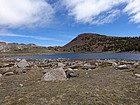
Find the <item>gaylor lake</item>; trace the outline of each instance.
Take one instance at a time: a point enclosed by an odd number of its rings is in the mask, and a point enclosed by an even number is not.
[[[17,56],[13,58],[27,58],[42,59],[46,59],[61,58],[76,59],[82,60],[86,60],[93,59],[93,60],[100,59],[108,59],[123,60],[140,60],[140,54],[124,53],[74,53],[70,54],[48,54],[44,55],[28,56]]]

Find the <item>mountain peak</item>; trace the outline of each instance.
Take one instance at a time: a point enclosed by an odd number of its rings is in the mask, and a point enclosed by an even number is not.
[[[140,37],[116,37],[103,35],[92,33],[82,33],[84,34],[80,34],[70,42],[64,46],[62,48],[63,51],[74,52],[107,52],[105,51],[114,52],[121,52],[136,51],[140,51]]]

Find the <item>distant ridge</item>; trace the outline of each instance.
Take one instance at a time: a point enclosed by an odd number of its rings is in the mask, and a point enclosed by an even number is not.
[[[64,51],[71,52],[123,52],[136,51],[140,51],[140,37],[118,37],[102,35],[98,34],[90,33],[84,33],[79,35],[67,44],[62,47],[63,52]]]
[[[48,51],[48,48],[40,46],[38,46],[34,44],[24,44],[12,43],[0,42],[0,53],[7,53],[11,54],[26,53],[32,53],[30,54],[37,53],[44,52]]]
[[[0,52],[5,52],[18,51],[19,49],[19,51],[24,49],[28,49],[37,47],[37,45],[33,44],[24,44],[12,43],[0,42]]]

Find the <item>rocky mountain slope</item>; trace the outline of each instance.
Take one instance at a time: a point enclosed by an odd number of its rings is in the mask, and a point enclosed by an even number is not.
[[[38,47],[37,45],[33,44],[24,44],[12,43],[0,42],[0,52],[8,52],[15,51],[19,51],[27,49],[29,49],[33,48]]]
[[[74,39],[70,42],[64,46],[62,48],[63,51],[74,52],[123,52],[136,51],[140,51],[140,37],[116,37],[103,35],[90,33],[84,33],[79,35]]]

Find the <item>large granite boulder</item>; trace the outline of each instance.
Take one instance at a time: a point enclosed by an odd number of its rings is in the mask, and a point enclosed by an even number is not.
[[[67,76],[66,78],[66,74],[63,68],[54,68],[56,69],[51,69],[47,71],[46,72],[43,77],[42,80],[49,81],[62,81],[66,80]]]
[[[26,60],[27,59],[22,59],[21,61],[16,64],[15,63],[15,67],[22,68],[24,68],[30,65],[29,64]]]

